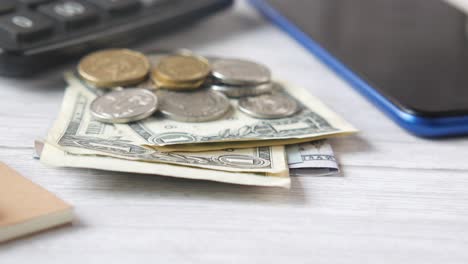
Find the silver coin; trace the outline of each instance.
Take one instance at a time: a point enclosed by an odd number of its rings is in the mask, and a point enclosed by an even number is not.
[[[271,72],[267,67],[257,63],[245,60],[233,59],[220,59],[212,61],[212,76],[219,81],[226,84],[237,85],[255,85],[272,81],[271,80]]]
[[[174,120],[185,122],[203,122],[217,120],[224,116],[230,109],[230,103],[228,98],[224,94],[210,90],[199,90],[192,92],[179,92],[162,89],[157,91],[157,95],[160,103],[159,106],[160,111],[166,116]]]
[[[238,86],[219,84],[215,83],[209,84],[210,89],[224,93],[226,96],[235,98],[247,96],[253,96],[262,94],[266,93],[270,93],[273,91],[273,87],[272,83],[268,82],[269,83],[265,83],[254,86],[240,85],[236,85]]]
[[[108,93],[97,98],[91,103],[90,109],[94,118],[102,122],[111,123],[125,123],[137,121],[147,118],[157,110],[158,106],[158,99],[155,94],[147,90],[139,88],[134,88],[130,89],[125,89]]]
[[[239,99],[238,106],[239,110],[255,118],[270,119],[285,118],[293,115],[300,110],[300,106],[296,100],[282,93],[276,93],[272,94],[265,94],[257,96],[251,97],[244,97]]]

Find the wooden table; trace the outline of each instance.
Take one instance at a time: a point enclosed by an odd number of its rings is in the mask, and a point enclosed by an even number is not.
[[[0,159],[75,206],[76,218],[73,225],[0,245],[0,263],[63,263],[269,263],[468,263],[468,137],[443,140],[425,140],[410,135],[393,123],[293,40],[267,22],[242,2],[229,12],[157,41],[148,46],[167,48],[189,48],[201,53],[254,59],[270,66],[276,76],[307,88],[361,131],[357,136],[335,139],[332,143],[342,167],[343,177],[293,177],[291,190],[235,186],[216,183],[80,169],[55,169],[45,167],[32,157],[34,139],[44,137],[57,114],[65,85],[58,72],[30,80],[0,79]]]

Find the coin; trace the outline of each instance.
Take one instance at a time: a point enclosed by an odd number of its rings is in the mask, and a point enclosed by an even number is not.
[[[287,117],[293,115],[299,111],[300,107],[297,101],[290,97],[284,94],[280,93],[275,93],[273,94],[265,94],[253,97],[244,97],[239,99],[238,104],[238,108],[243,112],[253,117],[265,119],[274,119]]]
[[[210,66],[207,60],[201,57],[192,55],[182,54],[178,54],[176,55],[172,55],[162,58],[157,65],[154,70],[152,76],[154,80],[159,80],[165,82],[193,82],[198,81],[207,77],[211,70]]]
[[[224,94],[210,90],[198,90],[194,92],[179,92],[162,89],[156,93],[159,99],[159,108],[162,113],[169,118],[179,121],[186,122],[203,122],[216,120],[224,116],[230,110],[230,103],[228,98]]]
[[[158,88],[163,88],[173,90],[193,90],[198,88],[202,86],[205,80],[201,80],[192,82],[165,82],[155,79],[157,80],[153,80],[155,84]]]
[[[90,109],[93,116],[99,121],[109,123],[127,123],[141,120],[150,116],[158,109],[158,99],[155,94],[147,90],[138,88],[132,88],[130,89],[125,89],[108,93],[95,99],[91,104]]]
[[[220,82],[222,83],[234,85],[256,85],[262,83],[270,82],[271,78],[271,72],[267,67],[257,63],[245,60],[235,59],[219,59],[212,62],[212,76]]]
[[[83,58],[80,62],[78,67],[78,71],[81,77],[95,86],[100,88],[107,87],[122,86],[135,84],[144,80],[150,69],[150,64],[147,58],[142,54],[138,52],[125,49],[109,49],[91,53]]]
[[[166,57],[174,54],[185,55],[192,55],[194,54],[190,50],[184,49],[170,50],[155,49],[145,52],[145,54],[148,59],[150,63],[153,67],[156,67],[162,59]]]
[[[259,94],[269,93],[273,91],[273,87],[272,83],[267,83],[261,84],[254,86],[245,86],[247,85],[241,86],[227,85],[215,83],[209,84],[209,87],[213,90],[221,92],[225,94],[226,96],[231,97],[238,98],[236,97],[250,96],[261,95]]]

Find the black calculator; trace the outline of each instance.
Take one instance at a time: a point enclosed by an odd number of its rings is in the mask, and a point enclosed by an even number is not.
[[[109,47],[123,47],[146,37],[153,37],[163,33],[172,31],[185,25],[189,25],[199,19],[230,6],[234,0],[0,0],[0,75],[9,76],[28,76],[33,75],[67,60],[81,55],[92,50]]]

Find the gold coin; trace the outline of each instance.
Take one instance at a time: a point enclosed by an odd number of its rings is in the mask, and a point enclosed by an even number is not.
[[[201,57],[192,55],[184,54],[178,54],[165,57],[160,60],[153,72],[153,79],[157,79],[161,81],[170,82],[195,82],[205,78],[210,74],[211,68],[207,60]]]
[[[205,81],[204,79],[192,82],[167,82],[156,79],[153,79],[154,82],[158,88],[162,88],[174,90],[193,90],[201,87]]]
[[[91,53],[83,58],[80,62],[78,67],[78,71],[81,77],[87,81],[100,88],[105,87],[125,86],[138,83],[144,80],[150,69],[150,64],[147,58],[142,54],[138,52],[126,49],[109,49]]]

